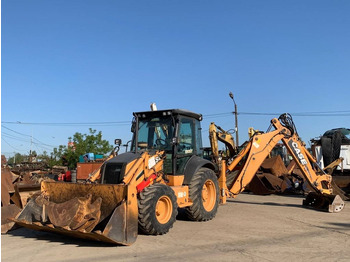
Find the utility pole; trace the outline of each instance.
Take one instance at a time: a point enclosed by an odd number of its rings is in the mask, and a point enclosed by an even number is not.
[[[31,140],[30,149],[29,162],[32,162],[32,150],[33,136],[33,130],[31,130]]]
[[[232,92],[230,92],[229,95],[232,100],[233,100],[234,104],[235,112],[234,110],[235,118],[235,124],[236,140],[236,147],[240,146],[239,145],[239,141],[238,128],[238,117],[237,104],[235,102],[234,97]]]

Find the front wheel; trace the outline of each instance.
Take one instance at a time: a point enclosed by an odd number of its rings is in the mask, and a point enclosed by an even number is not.
[[[219,188],[217,178],[215,174],[211,169],[205,168],[200,168],[196,174],[194,174],[189,186],[189,196],[192,201],[192,205],[186,208],[186,212],[187,216],[190,220],[197,221],[206,221],[210,220],[215,217],[218,208],[219,202]]]
[[[139,210],[139,228],[143,233],[151,235],[161,235],[167,233],[174,223],[178,212],[177,209],[178,207],[175,194],[173,190],[169,186],[161,184],[156,184],[150,186],[146,188],[140,193],[138,202]]]

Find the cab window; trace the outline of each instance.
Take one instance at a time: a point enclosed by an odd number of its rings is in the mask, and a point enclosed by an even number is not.
[[[179,132],[178,137],[179,138],[178,151],[179,154],[193,154],[195,149],[194,144],[194,123],[192,119],[182,118],[180,124]]]

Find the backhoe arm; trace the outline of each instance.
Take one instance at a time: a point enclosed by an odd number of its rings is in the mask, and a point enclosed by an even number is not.
[[[226,200],[226,196],[235,197],[244,190],[247,185],[251,182],[254,176],[265,159],[280,140],[282,140],[287,149],[302,172],[305,179],[311,186],[315,192],[309,194],[302,204],[320,209],[324,209],[330,212],[339,212],[344,208],[344,203],[339,195],[333,195],[333,189],[331,183],[332,177],[325,173],[318,175],[315,171],[312,164],[316,164],[315,160],[307,150],[297,134],[296,129],[289,114],[283,114],[279,119],[275,118],[271,120],[271,124],[274,126],[275,130],[267,133],[255,133],[246,145],[234,159],[231,159],[231,163],[227,165],[224,160],[221,164],[221,174],[219,181],[222,191],[221,201],[224,203]],[[239,174],[234,179],[231,188],[227,188],[226,182],[226,178],[245,157],[244,163],[240,170]]]
[[[216,124],[212,122],[210,125],[209,130],[209,136],[211,147],[212,152],[214,157],[215,163],[219,164],[219,158],[218,141],[219,141],[225,144],[229,151],[229,157],[235,156],[236,148],[232,135],[229,132],[224,130],[219,126],[215,125]]]
[[[290,154],[296,162],[297,165],[303,174],[305,179],[316,192],[328,194],[332,194],[333,192],[331,184],[332,177],[327,174],[317,175],[312,165],[315,162],[303,144],[303,143],[295,131],[293,135],[282,138],[282,141]],[[272,122],[275,128],[281,128],[282,126],[279,120],[274,118]]]
[[[233,194],[233,198],[234,197],[243,191],[245,188],[251,181],[261,165],[266,158],[275,146],[284,136],[285,128],[280,128],[276,130],[268,133],[262,134],[255,134],[246,146],[241,152],[242,152],[227,168],[227,173],[232,171],[235,167],[246,154],[247,157],[243,167],[242,166],[241,171],[235,179],[233,185],[229,190]]]

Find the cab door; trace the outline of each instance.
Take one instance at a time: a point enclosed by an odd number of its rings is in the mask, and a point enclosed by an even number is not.
[[[202,150],[201,131],[199,121],[192,118],[181,117],[179,123],[178,137],[177,139],[178,143],[177,143],[176,166],[176,174],[183,174],[185,166],[189,159],[194,155],[201,155]]]

